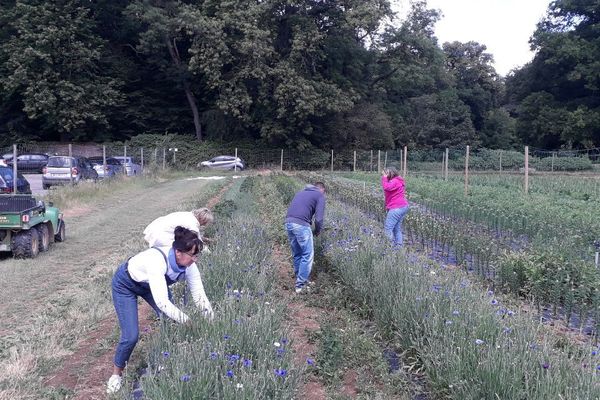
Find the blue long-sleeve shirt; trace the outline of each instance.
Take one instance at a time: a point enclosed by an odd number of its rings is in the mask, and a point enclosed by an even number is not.
[[[325,210],[325,196],[318,188],[312,185],[307,185],[304,189],[295,195],[288,209],[285,222],[295,223],[307,226],[311,226],[313,218],[314,216],[315,226],[315,234],[318,235],[323,227],[323,223]]]

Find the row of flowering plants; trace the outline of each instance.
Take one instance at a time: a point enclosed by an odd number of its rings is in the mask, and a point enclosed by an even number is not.
[[[133,391],[123,391],[123,398],[172,399],[292,399],[302,371],[292,365],[289,341],[284,327],[285,305],[276,302],[273,293],[273,267],[270,260],[272,245],[268,240],[264,226],[255,209],[250,180],[255,178],[249,177],[235,182],[221,201],[226,210],[217,220],[215,234],[216,241],[210,248],[210,255],[203,254],[198,262],[206,292],[214,307],[214,319],[210,322],[201,316],[192,304],[185,305],[186,294],[174,297],[192,317],[189,322],[183,325],[164,320],[158,330],[152,335],[148,345],[147,367],[133,387]],[[216,210],[225,209],[217,205]]]
[[[479,285],[473,285],[462,270],[449,268],[432,260],[390,245],[385,239],[380,224],[354,208],[329,199],[327,209],[327,225],[331,228],[324,232],[322,239],[322,252],[329,265],[354,294],[354,298],[368,307],[383,336],[394,343],[403,354],[407,368],[424,373],[433,398],[478,399],[585,399],[600,398],[600,360],[597,347],[578,347],[566,345],[562,340],[531,319],[520,307],[512,305],[495,292],[482,290]]]
[[[529,178],[529,192],[578,200],[592,200],[600,197],[600,180],[597,176],[581,175],[577,176],[573,175],[531,175]],[[516,194],[523,192],[524,186],[524,178],[523,174],[511,174],[495,173],[493,174],[482,174],[470,175],[468,183],[472,186],[488,186],[496,188],[500,187],[507,189]],[[459,184],[464,184],[464,174],[449,175],[448,180],[455,182]],[[436,175],[429,174],[428,176],[435,177]],[[439,174],[436,176],[440,178]]]
[[[600,308],[600,276],[590,259],[585,260],[569,251],[565,251],[563,241],[571,244],[572,249],[578,248],[574,242],[560,236],[551,239],[541,234],[534,237],[527,237],[483,223],[478,216],[484,214],[473,211],[470,215],[464,205],[454,209],[444,208],[426,196],[411,195],[412,208],[405,220],[404,228],[408,235],[408,242],[421,249],[432,258],[464,266],[466,270],[474,271],[499,290],[509,291],[535,301],[538,309],[547,318],[562,318],[568,326],[597,334]],[[321,176],[334,191],[336,197],[347,204],[355,206],[378,221],[382,221],[385,214],[381,189],[378,185],[337,177]],[[456,198],[447,192],[445,199],[438,200],[447,206],[451,201],[458,203],[463,194],[456,194]],[[410,177],[407,186],[412,187],[415,180]],[[583,235],[574,235],[576,240]],[[417,190],[423,186],[416,185]]]

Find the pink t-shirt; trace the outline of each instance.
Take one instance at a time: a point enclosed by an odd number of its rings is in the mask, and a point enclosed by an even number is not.
[[[381,182],[384,190],[385,200],[385,205],[387,210],[401,208],[408,206],[408,202],[405,197],[405,183],[403,178],[399,176],[395,177],[390,180],[385,176],[382,176]]]

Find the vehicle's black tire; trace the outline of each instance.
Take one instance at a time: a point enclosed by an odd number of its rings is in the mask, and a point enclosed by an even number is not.
[[[64,221],[62,219],[60,220],[59,221],[57,234],[56,232],[55,237],[55,241],[57,242],[61,242],[65,241],[66,237],[66,229]]]
[[[33,228],[33,229],[24,230],[17,233],[13,238],[12,242],[12,246],[13,256],[16,258],[33,258],[37,256],[39,252],[39,235],[37,229]]]
[[[46,184],[44,184],[42,185],[44,190],[48,190],[50,187],[50,185]]]
[[[48,251],[48,250],[50,246],[50,231],[48,227],[45,223],[41,224],[40,224],[35,227],[38,231],[39,239],[39,251],[42,252]]]

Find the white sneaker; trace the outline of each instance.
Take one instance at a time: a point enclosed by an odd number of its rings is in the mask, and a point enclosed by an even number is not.
[[[106,390],[107,394],[113,394],[119,391],[121,387],[122,383],[122,376],[118,375],[112,375],[109,379],[107,383],[107,388]]]
[[[298,294],[302,293],[302,288],[295,288],[295,293]]]

